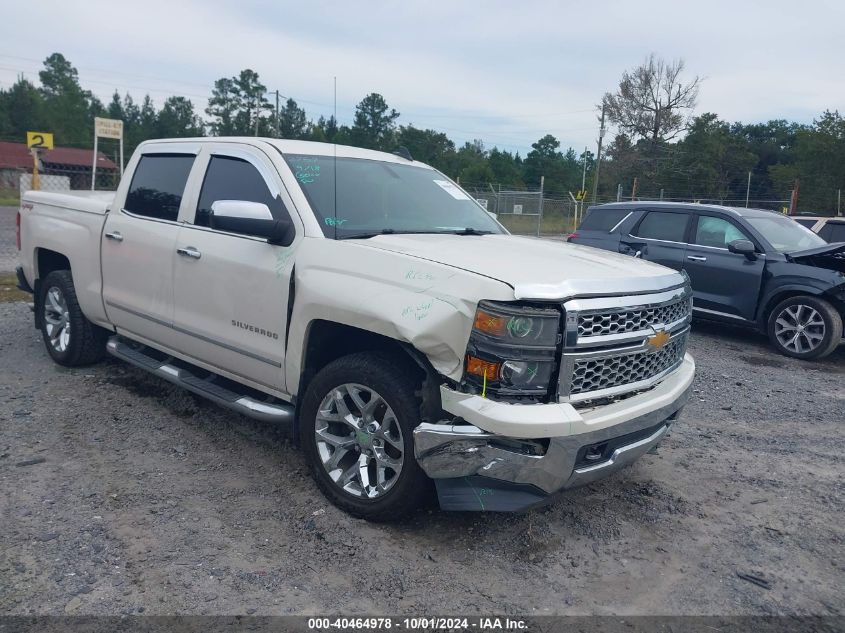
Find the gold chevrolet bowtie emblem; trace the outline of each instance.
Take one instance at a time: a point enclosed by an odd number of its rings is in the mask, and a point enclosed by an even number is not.
[[[662,348],[666,345],[670,338],[670,334],[664,330],[660,330],[655,334],[648,338],[647,342],[649,346],[655,350]]]

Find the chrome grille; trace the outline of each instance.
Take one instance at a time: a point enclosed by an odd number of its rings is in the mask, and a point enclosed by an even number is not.
[[[673,339],[658,351],[646,351],[639,353],[580,360],[575,363],[570,394],[573,395],[602,390],[647,380],[674,366],[682,360],[685,352],[687,335],[683,334]]]
[[[605,311],[578,314],[578,337],[586,337],[635,332],[647,329],[654,326],[671,324],[690,315],[692,306],[690,298],[684,298],[668,305],[646,306],[620,311]]]

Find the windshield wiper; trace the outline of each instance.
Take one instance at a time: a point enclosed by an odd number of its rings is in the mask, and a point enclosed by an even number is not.
[[[479,230],[471,227],[467,227],[463,229],[449,232],[458,235],[484,235],[491,234],[493,231],[485,230]]]

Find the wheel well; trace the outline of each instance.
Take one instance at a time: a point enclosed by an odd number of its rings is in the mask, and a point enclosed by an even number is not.
[[[58,252],[47,249],[38,249],[37,258],[37,275],[38,279],[43,279],[50,273],[56,270],[71,270],[70,262],[67,257]]]
[[[305,347],[303,368],[301,374],[299,395],[302,394],[313,376],[332,361],[347,355],[358,352],[373,351],[391,352],[400,355],[408,356],[407,350],[400,342],[385,336],[351,326],[323,320],[316,320],[310,324]]]
[[[409,368],[416,373],[419,381],[422,416],[424,420],[435,419],[441,412],[439,393],[440,378],[436,371],[425,356],[409,345],[388,337],[355,327],[323,320],[316,320],[310,324],[307,334],[297,399],[301,399],[314,376],[324,367],[334,360],[353,353],[373,351],[386,352],[404,360]]]
[[[786,290],[773,295],[767,302],[761,315],[760,325],[765,331],[768,326],[768,321],[771,313],[778,304],[783,301],[790,298],[800,296],[811,296],[818,297],[818,295],[814,293],[800,290]]]
[[[34,294],[35,314],[34,324],[36,328],[40,328],[41,324],[42,312],[40,304],[40,289],[43,279],[52,272],[58,270],[71,270],[70,262],[67,257],[55,251],[40,248],[37,250],[36,265],[36,278],[33,285]]]

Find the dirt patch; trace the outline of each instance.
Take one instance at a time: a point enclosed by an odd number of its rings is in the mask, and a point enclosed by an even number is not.
[[[32,295],[22,291],[17,288],[17,280],[15,275],[11,274],[0,274],[0,303],[19,302],[32,302]]]

